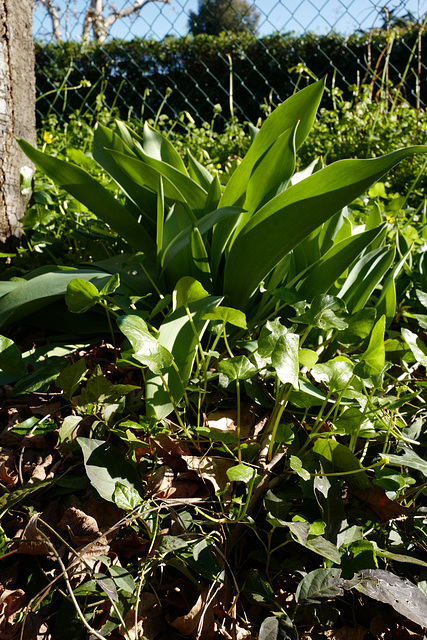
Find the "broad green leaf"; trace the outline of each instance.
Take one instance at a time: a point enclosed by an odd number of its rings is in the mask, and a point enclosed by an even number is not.
[[[183,306],[186,307],[193,302],[200,300],[209,296],[209,294],[197,280],[190,276],[184,276],[178,281],[172,294],[173,304],[173,311]]]
[[[26,393],[31,393],[37,391],[47,391],[49,387],[57,378],[59,374],[67,365],[67,361],[64,357],[54,356],[45,359],[36,364],[35,370],[30,373],[23,375],[13,387],[13,396],[17,396]]]
[[[118,317],[117,322],[119,328],[128,339],[132,346],[132,357],[146,366],[157,375],[172,365],[173,357],[169,351],[153,336],[144,320],[135,314]]]
[[[162,267],[166,269],[173,258],[184,248],[190,245],[190,234],[193,229],[197,229],[203,237],[212,228],[219,225],[223,222],[230,219],[235,220],[238,215],[240,215],[241,209],[234,207],[225,207],[227,208],[218,209],[210,212],[197,221],[197,223],[186,226],[173,235],[169,242],[165,245],[160,259]],[[212,256],[216,256],[213,248],[212,250]]]
[[[238,465],[228,468],[226,472],[228,479],[232,482],[242,482],[246,484],[250,483],[254,478],[256,474],[255,469],[244,464],[238,464]]]
[[[340,344],[349,345],[358,345],[366,339],[370,335],[374,325],[377,313],[375,309],[368,307],[362,309],[351,315],[346,317],[348,328],[340,333],[337,338]]]
[[[310,370],[318,361],[319,356],[315,351],[305,348],[301,348],[303,349],[299,349],[299,361],[300,365],[305,367]]]
[[[386,455],[387,460],[387,464],[390,464],[392,466],[407,467],[414,470],[419,471],[427,478],[427,462],[416,453],[412,450],[408,448],[404,448],[402,455],[390,454]]]
[[[318,383],[324,382],[328,387],[331,392],[336,391],[343,391],[348,385],[353,376],[354,368],[354,364],[347,358],[343,356],[339,356],[324,363],[317,364],[311,369],[311,374]]]
[[[361,253],[366,248],[367,244],[378,235],[380,229],[373,229],[347,238],[333,245],[310,269],[307,275],[300,284],[297,285],[298,291],[303,298],[310,300],[321,292],[327,292],[334,283]]]
[[[156,206],[156,196],[152,189],[143,187],[133,180],[131,176],[124,170],[120,166],[111,156],[107,149],[112,149],[134,157],[134,153],[131,149],[116,132],[98,123],[94,133],[93,150],[93,157],[110,175],[117,183],[130,200],[135,204],[145,223],[148,223],[154,231],[155,218],[154,214]]]
[[[159,333],[159,343],[167,349],[172,355],[180,374],[180,378],[172,365],[164,373],[167,384],[176,404],[182,399],[184,392],[184,387],[189,381],[199,340],[201,340],[209,322],[203,318],[211,309],[221,303],[222,297],[208,297],[189,304],[188,309],[191,316],[192,324],[189,320],[186,309],[182,307],[177,309],[162,322]],[[160,420],[172,412],[174,408],[170,398],[164,387],[161,378],[150,373],[147,377],[146,396],[147,414]],[[194,334],[195,327],[198,336]]]
[[[113,501],[117,507],[126,511],[131,511],[137,507],[138,505],[142,503],[142,499],[140,493],[134,488],[117,481],[115,485],[115,489],[113,495]]]
[[[10,375],[17,378],[24,374],[25,370],[25,364],[22,358],[21,352],[12,340],[0,334],[0,369]]]
[[[303,466],[302,460],[298,457],[292,454],[289,459],[289,465],[292,470],[301,478],[306,481],[310,480],[310,474]]]
[[[65,297],[65,301],[70,312],[75,313],[83,313],[96,304],[102,299],[99,292],[95,285],[88,281],[77,278],[68,283]]]
[[[401,332],[404,339],[415,358],[422,366],[427,367],[427,348],[423,341],[415,334],[408,329],[402,328]]]
[[[68,441],[69,441],[71,437],[79,423],[83,420],[83,416],[70,415],[65,417],[61,425],[58,430],[58,445],[62,445]]]
[[[101,365],[97,365],[91,376],[82,391],[79,397],[79,406],[83,407],[92,404],[98,404],[105,396],[109,394],[112,384],[104,375],[100,366]]]
[[[328,166],[289,188],[274,198],[255,213],[246,226],[241,230],[230,249],[225,270],[224,293],[228,295],[234,306],[245,310],[251,297],[263,280],[284,256],[315,229],[362,193],[385,173],[403,159],[415,153],[427,153],[427,146],[416,146],[396,151],[380,158],[365,160],[342,160]],[[225,199],[222,204],[233,204]]]
[[[193,211],[203,211],[204,209],[207,193],[199,184],[172,166],[162,161],[152,158],[144,153],[140,153],[141,159],[130,157],[113,150],[109,150],[114,160],[124,169],[129,171],[134,179],[138,176],[137,183],[144,187],[150,186],[149,177],[156,176],[156,184],[160,174],[164,180],[164,189],[166,197],[175,197],[182,202],[186,202]]]
[[[277,343],[278,339],[284,336],[288,333],[288,329],[280,323],[280,318],[276,318],[272,321],[267,321],[261,330],[258,342],[258,353],[263,358],[270,357]]]
[[[187,155],[189,167],[189,174],[190,178],[199,184],[202,188],[208,192],[208,201],[209,199],[209,193],[211,186],[215,181],[215,179],[205,167],[197,161],[187,148]],[[217,208],[219,197],[218,197],[214,206],[209,208],[205,208],[205,212],[207,213],[212,210]],[[216,185],[214,185],[213,189],[216,189]]]
[[[243,355],[237,356],[223,360],[218,363],[218,371],[226,375],[231,380],[245,380],[254,376],[258,370],[250,361],[246,356]]]
[[[53,484],[55,480],[51,479],[38,482],[37,484],[28,485],[22,488],[14,489],[13,492],[7,492],[0,496],[0,519],[14,506],[18,504],[23,500],[28,498],[31,494],[36,492]]]
[[[182,159],[177,151],[169,140],[146,122],[145,121],[143,132],[143,148],[145,153],[149,156],[172,166],[183,174],[188,175],[187,170]]]
[[[17,141],[24,152],[34,163],[39,170],[47,174],[54,182],[62,187],[83,204],[91,211],[105,222],[135,249],[150,253],[154,253],[154,244],[152,239],[142,226],[136,220],[126,208],[119,203],[111,192],[104,188],[100,182],[75,165],[50,156],[33,148],[30,144],[23,140]]]
[[[376,569],[366,569],[356,574],[357,578],[357,582],[354,586],[357,590],[375,600],[389,604],[399,613],[422,627],[425,627],[427,616],[427,597],[417,586],[406,579],[397,576],[387,571]]]
[[[101,289],[109,279],[111,274],[94,269],[65,269],[42,274],[21,283],[7,294],[0,298],[0,327],[7,327],[34,313],[65,295],[69,282],[76,278],[84,279],[93,283]],[[75,325],[76,320],[72,321]]]
[[[134,579],[132,575],[127,568],[119,566],[114,565],[110,565],[108,569],[116,587],[120,590],[124,591],[127,593],[132,594],[136,593],[137,587]]]
[[[265,618],[261,624],[258,637],[258,640],[297,640],[298,636],[298,633],[291,620],[286,613],[282,613],[282,614]]]
[[[372,293],[379,284],[393,263],[395,252],[394,248],[383,247],[372,251],[363,256],[350,271],[338,295],[346,302],[349,311],[355,312],[363,308],[366,303],[369,299]]]
[[[252,171],[247,185],[246,196],[243,208],[249,212],[247,216],[248,218],[266,202],[281,192],[287,184],[295,169],[295,132],[298,126],[298,122],[294,127],[285,130],[258,160]]]
[[[111,295],[117,290],[120,285],[120,277],[118,273],[112,275],[110,279],[104,286],[101,290],[100,293],[105,296]]]
[[[336,564],[340,564],[341,560],[341,556],[336,546],[321,536],[309,536],[310,524],[307,522],[283,522],[282,525],[288,527],[293,535],[294,539],[300,544],[310,550],[330,560]]]
[[[315,297],[308,310],[293,319],[296,322],[310,325],[321,329],[327,331],[331,329],[344,329],[348,326],[346,321],[341,316],[345,313],[346,309],[345,305],[342,300],[333,296],[323,294]]]
[[[313,451],[315,454],[323,463],[327,462],[332,466],[332,470],[337,472],[341,471],[345,472],[354,471],[356,472],[346,475],[346,481],[361,489],[368,488],[371,486],[366,471],[364,471],[358,458],[352,453],[348,447],[331,439],[319,439],[314,442]]]
[[[385,364],[385,347],[384,342],[385,320],[384,314],[376,323],[373,328],[367,349],[362,355],[359,362],[354,369],[354,374],[364,378],[368,378],[372,376],[379,375],[383,369]]]
[[[204,242],[198,228],[194,227],[191,231],[190,236],[190,247],[192,263],[191,262],[192,272],[201,282],[204,286],[211,290],[212,290],[212,282],[210,266],[208,253]]]
[[[312,84],[291,96],[272,113],[263,124],[244,158],[233,174],[222,197],[221,206],[240,204],[241,197],[245,194],[248,182],[255,166],[259,160],[284,131],[294,129],[299,121],[295,139],[296,150],[300,147],[311,129],[323,93],[325,81],[321,80]]]
[[[247,329],[246,317],[244,313],[236,309],[229,307],[221,306],[214,309],[205,316],[205,319],[222,322],[225,324],[229,324],[243,329]]]
[[[341,569],[335,569],[331,568],[327,569],[320,568],[312,571],[305,576],[298,585],[295,595],[296,602],[304,604],[319,604],[326,600],[330,600],[343,595],[344,591],[342,586]]]
[[[85,470],[88,477],[93,488],[98,492],[101,497],[110,502],[114,502],[114,494],[116,490],[116,486],[118,482],[125,487],[138,491],[142,491],[142,483],[135,468],[128,462],[123,457],[117,448],[107,442],[99,440],[80,437],[76,439],[82,450],[84,461]]]
[[[85,375],[88,369],[84,358],[81,358],[66,368],[62,370],[55,382],[56,386],[63,390],[64,396],[67,400],[71,400],[71,399]]]
[[[271,361],[274,368],[279,379],[283,384],[288,383],[292,385],[297,390],[299,386],[298,380],[299,376],[299,334],[289,333],[279,337],[271,355]]]

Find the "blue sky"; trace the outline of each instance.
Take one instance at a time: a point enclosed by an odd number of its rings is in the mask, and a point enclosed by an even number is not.
[[[427,0],[393,0],[378,2],[374,0],[250,0],[260,13],[259,34],[264,35],[276,30],[301,32],[308,30],[324,34],[334,29],[342,33],[350,33],[359,28],[368,29],[381,23],[380,8],[386,6],[389,10],[398,8],[398,13],[402,15],[409,11],[418,16],[427,12]],[[142,9],[139,15],[116,22],[111,31],[112,37],[129,38],[134,36],[161,39],[167,34],[181,36],[187,33],[188,18],[189,12],[197,10],[198,0],[170,0],[169,5],[158,2],[151,2]],[[78,40],[81,34],[81,25],[86,3],[82,0],[55,0],[62,13],[61,25],[63,36]],[[41,5],[37,2],[34,17],[34,30],[36,37],[49,39],[51,28],[46,12]],[[132,4],[131,0],[115,0],[114,4],[118,9],[127,4]]]

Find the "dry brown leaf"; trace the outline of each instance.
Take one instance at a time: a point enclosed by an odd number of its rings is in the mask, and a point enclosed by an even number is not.
[[[19,539],[17,546],[18,553],[29,555],[51,555],[52,551],[51,550],[38,530],[37,525],[39,514],[35,514],[30,519],[24,529]]]
[[[237,433],[237,408],[234,409],[218,410],[211,413],[207,416],[207,423],[210,428],[222,432]],[[253,414],[250,405],[246,404],[241,406],[240,427],[241,437],[245,438],[249,436],[253,423]]]
[[[0,455],[0,481],[9,487],[18,484],[18,476],[15,465],[15,457],[13,453],[8,449],[2,448]]]
[[[32,612],[30,612],[26,618],[25,623],[22,630],[22,640],[51,640],[52,637],[49,631],[49,628],[40,615]]]
[[[92,571],[99,560],[100,555],[108,556],[110,552],[110,545],[105,536],[101,536],[94,541],[79,550],[78,554],[79,558],[73,560],[68,571],[71,583],[74,588],[81,584],[85,579],[89,571]]]
[[[325,636],[330,640],[364,640],[367,634],[368,634],[368,630],[362,627],[358,626],[354,628],[346,626],[336,630],[326,631]]]
[[[81,546],[85,545],[97,538],[100,534],[97,521],[80,509],[75,507],[71,507],[66,510],[57,526],[58,528],[67,530],[73,542]]]
[[[197,497],[206,497],[209,493],[201,479],[194,471],[189,471],[179,474],[178,478],[175,478],[167,489],[158,495],[164,499],[185,499]]]
[[[215,492],[224,490],[228,482],[227,470],[235,464],[233,461],[225,458],[204,456],[205,457],[189,456],[183,456],[183,457],[189,469],[194,471],[202,478],[209,481],[213,485]]]
[[[24,591],[20,589],[12,590],[0,588],[0,640],[12,640],[18,627],[18,623],[14,623],[15,614],[23,610],[26,605],[26,596]]]
[[[48,454],[43,461],[43,459],[34,467],[29,480],[28,479],[28,484],[33,484],[45,480],[48,474],[48,468],[53,464],[53,458],[52,454]]]
[[[211,588],[206,587],[199,596],[197,601],[190,611],[186,615],[176,618],[170,625],[178,630],[182,635],[193,638],[196,640],[213,640],[215,633],[215,629],[214,602],[211,598]]]
[[[137,623],[135,626],[135,607],[133,606],[125,618],[126,629],[132,640],[142,638],[149,640],[155,640],[160,633],[164,632],[167,628],[162,610],[155,595],[149,592],[141,593],[136,619]],[[119,630],[123,635],[126,631],[121,624]]]
[[[153,436],[150,436],[150,444],[154,446],[157,456],[162,459],[165,464],[178,471],[182,471],[185,470],[185,464],[182,460],[182,455],[190,455],[190,451],[186,443],[178,440],[165,433],[159,433]]]

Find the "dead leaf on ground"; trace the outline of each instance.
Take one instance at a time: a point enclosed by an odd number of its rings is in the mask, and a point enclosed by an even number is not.
[[[215,622],[214,609],[215,599],[212,600],[212,588],[206,587],[199,596],[197,601],[190,611],[185,615],[178,617],[170,624],[183,635],[198,640],[213,640],[215,633]]]
[[[84,546],[98,537],[100,533],[97,521],[80,509],[75,507],[71,507],[66,510],[57,526],[60,529],[67,530],[73,543],[79,546]]]
[[[15,455],[8,449],[3,448],[0,453],[0,481],[9,487],[16,485],[18,482],[18,475],[15,464]]]
[[[26,618],[22,631],[22,640],[51,640],[52,636],[47,625],[39,614],[30,612]]]
[[[49,467],[51,467],[53,463],[53,454],[47,454],[45,458],[39,458],[40,461],[35,465],[32,471],[30,479],[28,480],[28,484],[33,484],[45,480],[49,474]]]
[[[181,473],[175,478],[173,480],[170,485],[164,492],[157,495],[165,500],[176,499],[184,499],[199,497],[199,498],[206,497],[210,494],[202,480],[194,471],[189,471]]]
[[[201,457],[193,456],[183,456],[189,470],[193,470],[202,478],[209,481],[214,487],[215,493],[224,490],[229,481],[227,475],[227,470],[235,464],[233,461],[225,458],[205,456]]]
[[[185,470],[185,464],[182,459],[182,456],[186,455],[190,455],[190,451],[186,443],[176,439],[166,433],[159,433],[153,436],[150,436],[150,444],[153,445],[159,458],[161,458],[166,465],[178,471],[182,471]]]
[[[52,552],[49,546],[46,542],[38,529],[38,519],[40,514],[35,514],[29,520],[17,542],[16,548],[18,553],[28,555],[51,555]]]
[[[132,640],[137,640],[144,637],[147,640],[155,640],[159,634],[165,631],[167,627],[161,607],[155,595],[149,592],[142,592],[140,598],[137,614],[135,616],[135,607],[133,606],[124,619],[126,626],[125,630],[121,624],[119,631],[124,634],[126,630]],[[138,623],[135,625],[135,620]]]
[[[237,408],[230,409],[218,410],[211,413],[207,416],[207,424],[210,429],[216,430],[222,432],[237,433]],[[245,438],[249,436],[253,423],[253,413],[249,404],[243,404],[241,408],[240,423],[240,429],[241,437]]]
[[[24,591],[20,589],[13,590],[3,589],[0,585],[0,640],[12,640],[18,627],[18,623],[14,623],[14,619],[16,614],[24,609],[26,605],[26,596]]]

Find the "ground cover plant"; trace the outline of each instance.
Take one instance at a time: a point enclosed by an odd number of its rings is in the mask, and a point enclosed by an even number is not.
[[[22,144],[34,163],[84,207],[82,214],[103,219],[108,257],[82,264],[43,266],[0,283],[2,429],[1,480],[2,635],[8,638],[27,633],[63,638],[261,638],[422,638],[427,622],[425,371],[427,351],[423,341],[427,299],[424,263],[424,213],[388,195],[383,183],[374,183],[404,157],[427,152],[421,145],[374,159],[341,161],[324,168],[319,160],[296,172],[296,154],[313,124],[325,83],[318,81],[290,98],[266,119],[248,152],[223,184],[191,154],[184,160],[165,136],[146,124],[140,136],[119,120],[114,128],[99,125],[94,134],[93,159],[72,152],[71,164]],[[121,188],[121,195],[104,179],[107,172]]]

